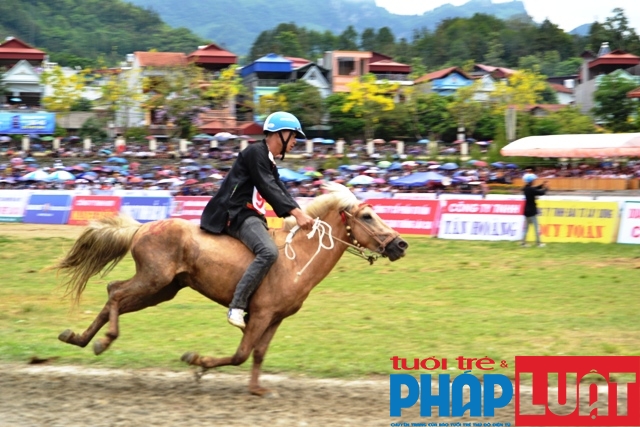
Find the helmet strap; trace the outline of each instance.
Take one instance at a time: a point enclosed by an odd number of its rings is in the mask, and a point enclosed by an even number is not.
[[[281,160],[284,160],[288,143],[293,135],[295,134],[291,133],[290,132],[289,136],[285,142],[285,140],[283,136],[282,131],[278,131],[279,136],[282,143]]]

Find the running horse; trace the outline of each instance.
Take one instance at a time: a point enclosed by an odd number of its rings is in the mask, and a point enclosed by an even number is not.
[[[66,254],[55,267],[66,274],[67,293],[78,303],[89,279],[102,271],[105,275],[131,250],[137,271],[131,279],[111,282],[107,285],[108,301],[87,330],[79,335],[67,329],[57,337],[65,343],[85,347],[103,326],[109,323],[106,336],[94,342],[93,349],[96,356],[105,351],[119,335],[118,319],[121,314],[133,312],[170,300],[183,288],[189,287],[217,303],[226,306],[231,302],[236,285],[254,256],[241,242],[227,235],[211,235],[185,220],[169,219],[142,224],[129,218],[118,216],[99,220],[89,225]],[[271,230],[274,239],[287,255],[281,254],[250,301],[248,321],[238,348],[233,356],[216,358],[190,353],[183,354],[182,360],[191,365],[201,366],[203,372],[211,368],[245,363],[253,351],[253,363],[248,390],[253,394],[262,395],[268,390],[260,386],[259,379],[262,364],[270,342],[282,321],[297,312],[314,287],[325,278],[348,248],[373,262],[374,257],[382,256],[394,261],[404,256],[408,245],[397,232],[384,223],[369,205],[361,203],[345,186],[330,182],[325,187],[327,193],[317,197],[306,207],[306,212],[316,219],[315,233],[295,233],[295,218],[285,218],[283,229]]]

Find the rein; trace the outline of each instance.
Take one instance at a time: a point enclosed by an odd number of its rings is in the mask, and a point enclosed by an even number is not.
[[[341,242],[347,246],[347,252],[366,260],[372,265],[379,257],[384,255],[380,255],[364,247],[353,237],[351,232],[352,228],[349,222],[349,220],[358,222],[369,236],[370,236],[379,244],[379,252],[382,253],[386,247],[398,235],[390,234],[382,240],[365,224],[355,216],[359,210],[370,205],[362,203],[358,206],[353,214],[345,210],[340,212],[344,224],[349,238],[351,242],[345,241],[333,235],[331,225],[316,217],[312,230],[307,235],[308,240],[318,232],[319,236],[318,248],[314,254],[305,265],[297,274],[298,277],[302,274],[320,252],[323,249],[332,250],[335,244],[334,240]],[[289,260],[293,260],[297,257],[292,246],[292,240],[299,228],[297,224],[290,231],[285,240],[284,248],[285,254]],[[328,236],[329,242],[325,245],[324,240],[325,236]]]

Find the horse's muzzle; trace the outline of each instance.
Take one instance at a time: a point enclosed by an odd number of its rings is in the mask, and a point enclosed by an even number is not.
[[[408,243],[399,237],[397,237],[388,243],[383,252],[383,255],[387,256],[390,261],[395,261],[405,256],[406,249],[409,247]]]

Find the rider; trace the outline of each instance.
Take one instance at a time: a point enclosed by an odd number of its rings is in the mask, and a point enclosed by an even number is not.
[[[225,178],[219,190],[206,206],[201,217],[201,229],[216,234],[225,233],[242,241],[256,256],[245,272],[237,286],[227,316],[229,323],[244,330],[244,311],[247,307],[249,299],[277,259],[278,249],[270,235],[265,217],[264,201],[268,202],[279,217],[294,216],[299,226],[304,230],[311,230],[314,220],[300,209],[299,205],[287,191],[279,176],[274,157],[279,155],[284,160],[285,153],[290,151],[295,146],[296,138],[306,138],[299,121],[295,116],[287,112],[275,112],[268,116],[263,127],[265,137],[262,142],[251,145],[241,152]]]

